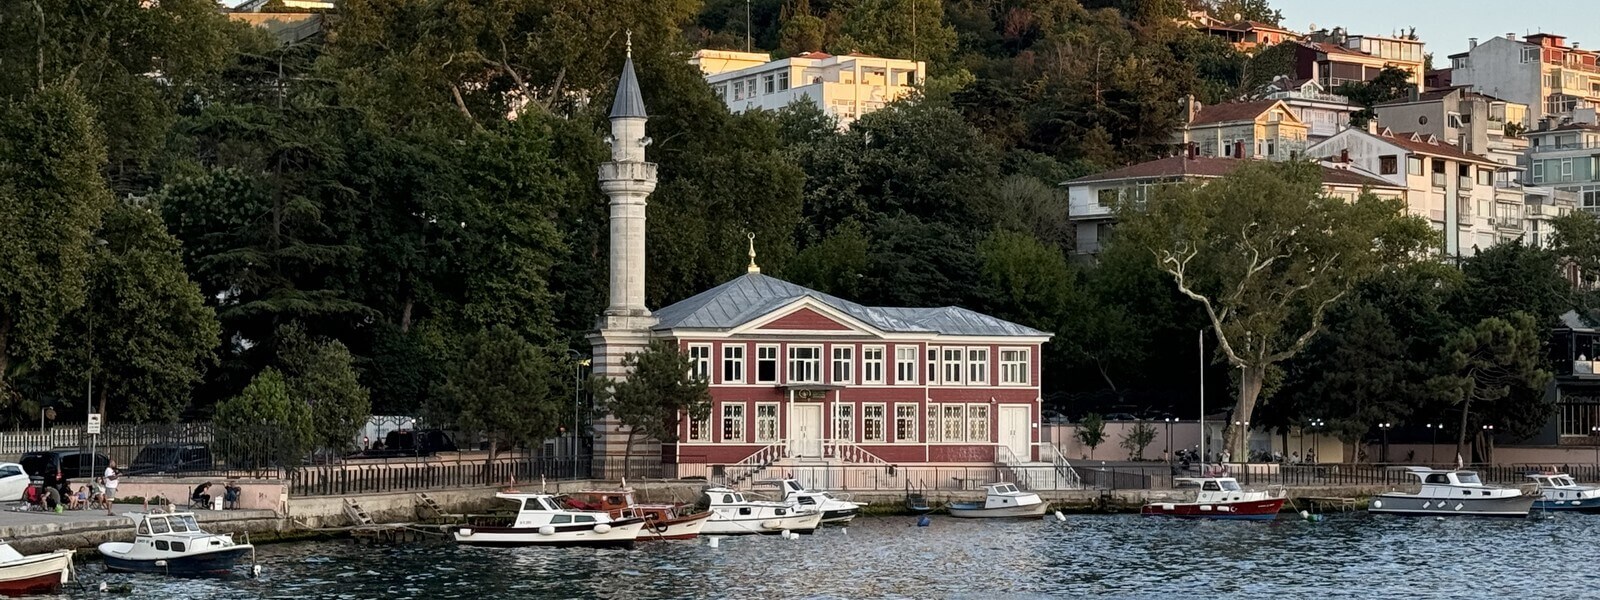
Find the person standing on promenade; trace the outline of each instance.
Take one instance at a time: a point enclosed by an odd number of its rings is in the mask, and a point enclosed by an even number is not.
[[[111,508],[115,498],[118,485],[118,474],[116,470],[116,463],[113,458],[109,462],[104,474],[106,490],[104,498],[104,502],[108,516],[115,516]]]

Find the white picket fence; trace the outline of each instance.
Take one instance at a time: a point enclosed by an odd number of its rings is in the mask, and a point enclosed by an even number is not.
[[[86,448],[89,441],[84,426],[58,426],[42,431],[22,431],[0,432],[0,460],[11,461],[24,453],[55,448],[76,448],[82,443]]]

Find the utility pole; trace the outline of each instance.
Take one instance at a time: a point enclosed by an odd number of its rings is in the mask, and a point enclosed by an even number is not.
[[[911,10],[910,8],[911,19],[912,53],[911,60],[916,62],[918,51],[917,24],[916,12],[917,0],[911,0]]]
[[[751,52],[751,0],[746,0],[746,52]]]

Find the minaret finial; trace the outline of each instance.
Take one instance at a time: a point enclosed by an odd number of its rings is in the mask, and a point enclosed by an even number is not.
[[[749,249],[748,254],[750,262],[747,268],[747,273],[760,273],[760,269],[755,260],[756,258],[756,252],[754,246],[754,240],[756,236],[752,231],[746,234],[749,241]]]
[[[626,44],[626,48],[627,58],[631,59],[631,29],[627,29],[625,32]]]

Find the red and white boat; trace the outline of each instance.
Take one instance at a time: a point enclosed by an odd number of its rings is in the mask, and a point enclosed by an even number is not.
[[[74,553],[71,549],[57,550],[51,553],[24,556],[7,544],[0,543],[0,596],[20,596],[58,593],[64,584],[69,581]]]
[[[1271,520],[1276,518],[1287,498],[1286,492],[1249,491],[1242,489],[1235,479],[1230,477],[1203,477],[1199,478],[1174,478],[1174,484],[1180,490],[1193,490],[1192,501],[1161,501],[1148,503],[1142,507],[1141,514],[1145,516],[1162,516],[1188,518],[1254,520]]]
[[[642,518],[645,522],[638,535],[637,540],[682,540],[695,538],[712,515],[710,511],[687,515],[686,505],[663,503],[637,503],[632,489],[612,490],[583,490],[570,495],[565,499],[569,507],[580,510],[605,511],[615,519]]]

